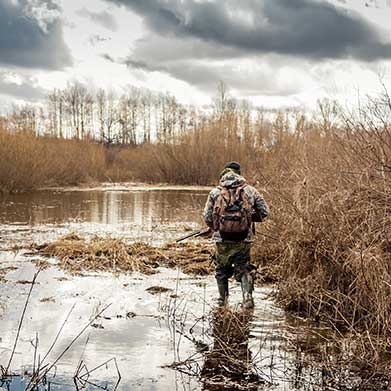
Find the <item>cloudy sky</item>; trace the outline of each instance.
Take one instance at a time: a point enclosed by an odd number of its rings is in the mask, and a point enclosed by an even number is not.
[[[214,93],[219,80],[225,81],[235,96],[248,99],[255,103],[273,107],[292,105],[312,105],[320,97],[326,96],[353,101],[358,94],[375,93],[379,88],[379,74],[388,82],[391,71],[391,0],[55,0],[0,0],[0,101],[41,101],[49,89],[65,87],[68,81],[77,80],[87,83],[94,88],[103,87],[119,92],[129,84],[160,91],[169,91],[184,103],[207,104]]]

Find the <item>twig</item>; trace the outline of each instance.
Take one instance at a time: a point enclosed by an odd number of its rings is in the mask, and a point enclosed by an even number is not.
[[[76,304],[77,303],[74,303],[69,312],[63,323],[60,328],[52,344],[42,360],[41,364],[42,363],[43,363],[50,353],[54,347],[62,331],[70,316]]]
[[[16,348],[19,338],[20,333],[25,315],[27,307],[29,302],[33,287],[34,287],[37,277],[39,274],[41,270],[38,270],[34,275],[34,276],[31,283],[29,292],[25,303],[21,317],[19,323],[17,333],[14,344],[9,361],[5,370],[5,376],[8,376],[9,369],[11,365]]]
[[[69,350],[71,347],[80,337],[91,324],[105,311],[111,306],[111,303],[105,307],[96,315],[91,319],[88,323],[73,339],[64,350],[57,358],[42,375],[37,378],[34,382],[30,381],[30,386],[33,385],[33,386],[39,384],[39,383],[46,375],[59,361]],[[27,386],[26,390],[30,390],[29,386],[28,388]]]

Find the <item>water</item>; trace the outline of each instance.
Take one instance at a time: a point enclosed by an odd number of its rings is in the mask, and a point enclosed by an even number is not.
[[[195,189],[189,188],[107,187],[89,190],[81,189],[42,191],[5,197],[0,198],[0,246],[7,246],[17,243],[49,240],[62,234],[71,231],[81,232],[85,235],[113,235],[131,239],[155,243],[163,242],[177,235],[185,233],[187,229],[196,228],[200,222],[200,208],[204,204],[208,189],[202,188]]]
[[[121,376],[119,390],[202,390],[203,386],[199,378],[167,367],[174,362],[180,362],[196,354],[192,337],[210,344],[205,331],[208,327],[206,316],[215,305],[216,288],[213,276],[204,278],[187,276],[179,271],[160,268],[159,273],[149,276],[136,274],[114,276],[103,273],[72,277],[53,267],[42,271],[32,292],[11,369],[19,373],[30,372],[33,365],[42,359],[48,351],[68,313],[72,310],[57,342],[45,361],[50,364],[64,351],[76,335],[109,303],[109,308],[87,328],[56,365],[55,376],[51,375],[51,389],[74,389],[73,378],[78,371],[77,381],[82,382],[88,378],[82,374],[103,364],[100,368],[92,372],[86,384],[90,389],[97,389],[93,384],[109,389],[115,389],[118,376],[116,363]],[[153,244],[160,244],[182,235],[188,231],[199,227],[199,215],[209,189],[201,188],[165,188],[104,187],[95,189],[49,190],[0,198],[0,269],[0,295],[0,365],[7,367],[20,317],[30,286],[21,282],[31,280],[36,270],[31,257],[25,250],[11,251],[11,247],[28,245],[32,242],[42,243],[73,231],[83,235],[102,235],[119,236],[131,241],[143,240]],[[255,294],[256,303],[249,346],[263,378],[273,390],[312,389],[296,387],[290,379],[295,367],[295,355],[285,348],[291,335],[284,313],[276,307],[270,297],[271,287],[257,287]],[[240,286],[232,281],[230,302],[234,305],[240,302]],[[12,382],[12,390],[23,390],[27,380],[18,378]],[[155,286],[169,288],[167,292],[153,295],[145,289]],[[201,368],[204,359],[198,352],[197,364]],[[265,384],[260,384],[259,389],[264,389]]]

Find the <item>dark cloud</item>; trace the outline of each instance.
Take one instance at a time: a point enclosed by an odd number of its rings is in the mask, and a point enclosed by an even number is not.
[[[236,0],[217,1],[174,0],[105,0],[112,3],[125,6],[142,16],[150,29],[156,33],[168,36],[199,38],[204,41],[256,54],[265,53],[274,53],[315,59],[332,58],[355,58],[367,61],[391,57],[391,44],[383,42],[377,29],[357,14],[340,7],[335,6],[324,0]]]
[[[62,26],[61,21],[58,16],[58,7],[56,3],[50,0],[36,0],[34,3],[27,0],[19,0],[17,3],[10,0],[0,0],[0,64],[30,68],[61,69],[72,63],[70,52],[63,39]]]
[[[150,72],[157,72],[170,73],[169,68],[165,66],[160,65],[162,66],[150,64],[140,60],[134,60],[130,58],[127,58],[122,62],[126,65],[131,68]]]
[[[180,37],[170,36],[169,37],[155,34],[150,34],[135,41],[132,53],[132,58],[143,59],[149,62],[153,62],[157,63],[171,61],[189,59],[201,59],[222,60],[243,57],[248,57],[248,52],[235,48],[228,47],[204,41],[198,38],[186,39],[181,39]]]
[[[85,7],[77,11],[78,15],[89,19],[102,26],[112,31],[117,31],[118,27],[117,23],[115,19],[111,14],[106,11],[97,12],[91,11],[87,9]]]
[[[121,62],[133,70],[146,72],[148,73],[157,72],[166,74],[183,81],[188,82],[203,89],[208,87],[211,83],[215,83],[222,78],[217,77],[216,70],[211,66],[207,66],[201,63],[189,62],[185,60],[183,61],[176,61],[169,63],[157,65],[128,57]]]
[[[302,78],[297,75],[289,80],[282,78],[280,70],[268,65],[260,65],[253,69],[245,71],[235,68],[231,62],[219,63],[212,63],[205,61],[183,60],[179,60],[157,65],[143,61],[133,59],[130,57],[121,62],[135,72],[151,73],[156,72],[166,74],[174,78],[188,83],[208,93],[214,93],[219,80],[223,80],[230,88],[237,89],[242,96],[256,95],[260,93],[264,95],[292,95],[300,92],[301,87]],[[115,60],[108,56],[111,62]]]

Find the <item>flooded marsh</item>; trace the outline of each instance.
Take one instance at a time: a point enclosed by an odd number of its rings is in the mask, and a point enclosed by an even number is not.
[[[53,368],[37,381],[37,389],[63,390],[67,389],[170,390],[264,389],[277,390],[328,390],[318,370],[302,366],[304,351],[295,350],[293,342],[298,339],[298,334],[314,335],[312,326],[303,320],[292,322],[275,304],[271,296],[272,288],[266,285],[256,287],[254,313],[246,314],[240,309],[241,291],[239,284],[231,281],[230,307],[224,316],[216,314],[216,289],[213,275],[188,273],[181,265],[159,263],[154,265],[152,274],[141,269],[117,270],[101,267],[97,257],[97,267],[80,269],[77,274],[61,264],[64,260],[54,245],[50,251],[32,251],[31,244],[54,243],[65,235],[84,245],[90,240],[112,240],[111,247],[119,240],[126,249],[141,241],[149,250],[160,248],[190,230],[198,228],[199,210],[207,195],[207,189],[145,189],[108,187],[82,191],[61,189],[9,196],[0,200],[1,245],[0,256],[0,364],[18,377],[3,377],[3,388],[17,391],[32,387],[31,380],[38,368]],[[201,249],[212,245],[204,241],[174,249],[180,256],[186,248]],[[26,311],[14,353],[13,348],[27,297]],[[31,283],[38,268],[39,272],[33,288]],[[232,340],[230,330],[234,330],[236,337]],[[201,257],[197,252],[193,262]],[[180,258],[174,254],[165,257]]]

